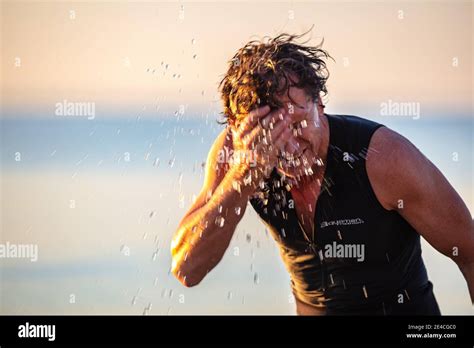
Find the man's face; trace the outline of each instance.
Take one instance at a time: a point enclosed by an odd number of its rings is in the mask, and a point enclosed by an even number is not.
[[[280,152],[280,160],[278,170],[287,176],[294,178],[299,176],[312,175],[312,167],[316,160],[317,151],[319,147],[321,139],[321,130],[319,126],[319,117],[317,107],[317,102],[313,101],[302,88],[290,87],[289,92],[291,99],[285,94],[278,99],[284,104],[284,113],[283,117],[291,117],[291,122],[292,134],[289,136],[285,146]]]

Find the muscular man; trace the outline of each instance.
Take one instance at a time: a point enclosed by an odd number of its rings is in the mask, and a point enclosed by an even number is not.
[[[474,238],[472,217],[463,201],[439,170],[408,140],[383,125],[358,117],[325,114],[320,96],[327,92],[325,84],[328,76],[325,61],[329,56],[320,46],[312,47],[297,43],[298,36],[284,34],[266,41],[251,41],[236,53],[220,86],[227,126],[217,138],[208,155],[205,180],[201,193],[182,220],[172,240],[172,273],[187,287],[196,286],[222,258],[249,201],[279,245],[281,256],[291,277],[291,284],[299,315],[364,314],[378,315],[417,314],[440,314],[421,255],[420,234],[439,251],[456,262],[468,283],[470,295],[474,299]]]

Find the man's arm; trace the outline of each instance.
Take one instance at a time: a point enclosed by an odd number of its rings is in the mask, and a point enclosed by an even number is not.
[[[196,201],[180,223],[171,243],[172,265],[172,272],[184,286],[193,286],[199,283],[211,269],[215,267],[222,258],[230,242],[236,227],[243,215],[249,198],[255,191],[258,186],[277,163],[277,149],[281,148],[291,132],[289,125],[290,119],[277,117],[284,111],[280,109],[272,111],[269,106],[262,106],[251,111],[237,127],[228,128],[217,138],[208,155],[205,182],[201,193]],[[242,161],[236,159],[233,163],[226,163],[219,154],[226,148],[245,155]],[[255,156],[255,163],[248,160]]]
[[[381,204],[388,210],[396,210],[408,222],[436,249],[456,262],[467,282],[472,301],[474,305],[474,240],[473,219],[465,203],[443,175],[418,149],[405,138],[397,133],[385,127],[381,127],[374,134],[371,141],[366,165],[369,178],[375,193]]]
[[[180,223],[171,243],[172,265],[172,272],[182,284],[188,287],[197,285],[212,268],[216,266],[224,254],[230,242],[236,226],[243,216],[246,209],[248,198],[247,192],[240,193],[233,188],[233,181],[241,178],[244,173],[236,173],[236,166],[229,170],[229,164],[218,160],[223,157],[221,151],[232,150],[232,144],[228,136],[226,129],[218,137],[210,149],[206,163],[204,184],[200,193]],[[240,214],[236,214],[234,208],[240,208]],[[248,186],[245,190],[249,190]]]

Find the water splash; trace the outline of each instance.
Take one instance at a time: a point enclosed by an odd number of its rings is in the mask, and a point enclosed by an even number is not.
[[[224,226],[225,222],[225,221],[224,217],[220,216],[219,215],[216,219],[215,224],[216,222],[216,225],[222,228]]]
[[[152,306],[152,303],[150,302],[147,307],[144,308],[143,315],[148,315],[151,310]]]

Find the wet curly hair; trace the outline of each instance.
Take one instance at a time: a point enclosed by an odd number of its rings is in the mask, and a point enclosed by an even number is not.
[[[278,97],[286,93],[289,99],[294,102],[289,93],[289,87],[293,86],[304,89],[314,102],[320,94],[327,95],[326,82],[329,76],[325,60],[332,58],[326,51],[321,48],[324,40],[317,46],[304,46],[310,39],[300,44],[295,41],[307,34],[307,32],[300,35],[281,34],[273,38],[266,36],[259,40],[251,40],[239,50],[229,62],[229,66],[227,72],[219,84],[219,90],[223,104],[223,109],[222,113],[223,119],[220,123],[234,125],[236,121],[242,119],[250,111],[258,106],[268,105],[273,109],[284,106],[279,102]]]

